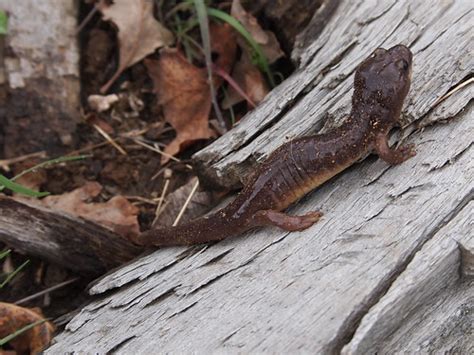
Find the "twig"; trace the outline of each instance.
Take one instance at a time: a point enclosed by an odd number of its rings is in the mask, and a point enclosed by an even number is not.
[[[160,124],[158,122],[157,124],[153,124],[148,127],[144,128],[140,130],[131,130],[131,131],[120,134],[116,137],[113,139],[116,140],[129,139],[133,137],[143,135],[141,134],[145,133],[156,126]],[[88,152],[101,147],[110,144],[108,143],[110,142],[107,141],[99,143],[93,145],[76,150],[66,154],[68,156],[81,153]],[[162,131],[164,132],[167,130],[165,129]],[[171,130],[171,127],[167,129]]]
[[[91,157],[91,155],[81,155],[79,156],[61,156],[61,157],[42,162],[34,166],[24,170],[19,173],[12,178],[10,180],[14,181],[25,175],[35,171],[43,168],[47,168],[49,166],[74,161],[86,159]]]
[[[229,83],[230,86],[243,98],[255,109],[256,105],[251,99],[242,89],[233,78],[220,68],[214,65],[213,64],[213,69],[214,73],[220,76]]]
[[[121,154],[126,155],[127,155],[127,153],[117,142],[112,139],[108,133],[104,131],[101,127],[95,124],[93,124],[93,126],[108,142],[109,143],[117,149]]]
[[[196,191],[199,185],[199,181],[198,178],[192,189],[183,206],[175,220],[172,226],[176,226],[181,218],[190,202]]]
[[[81,278],[77,277],[63,282],[51,287],[19,300],[14,303],[17,305],[22,304],[42,296],[46,294],[66,286],[75,282],[79,280]]]
[[[150,145],[136,138],[131,138],[135,143],[144,147],[168,158],[177,162],[181,162],[179,159],[171,155],[164,152],[160,149],[156,147]]]
[[[433,108],[443,101],[445,100],[459,90],[473,82],[474,82],[474,76],[466,81],[460,84],[454,88],[444,95],[439,98],[432,104],[432,108]]]
[[[171,155],[164,152],[160,149],[156,147],[150,145],[136,138],[129,138],[131,139],[137,144],[149,149],[170,159],[181,163],[181,160]],[[192,169],[192,166],[188,164],[185,164],[185,165],[188,169]]]
[[[81,23],[77,28],[74,34],[76,36],[79,34],[90,21],[95,14],[98,10],[98,8],[96,4],[94,4],[94,6]]]
[[[170,169],[166,169],[165,172],[165,177],[164,175],[165,182],[160,198],[158,205],[155,211],[155,217],[152,223],[153,227],[156,223],[162,211],[162,207],[170,182],[170,180],[172,172]]]
[[[28,159],[33,158],[39,157],[40,158],[46,158],[46,153],[45,151],[42,151],[38,152],[32,153],[17,157],[8,159],[0,160],[0,166],[3,170],[8,171],[9,171],[9,166],[16,163],[21,162]]]

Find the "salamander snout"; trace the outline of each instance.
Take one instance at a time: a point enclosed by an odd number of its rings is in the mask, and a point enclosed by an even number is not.
[[[395,58],[403,59],[407,61],[411,66],[412,60],[412,55],[411,51],[405,46],[400,44],[389,49],[388,52]]]
[[[391,58],[391,60],[396,66],[402,75],[408,73],[408,76],[411,76],[412,54],[410,50],[405,46],[400,44],[388,49],[388,53]]]

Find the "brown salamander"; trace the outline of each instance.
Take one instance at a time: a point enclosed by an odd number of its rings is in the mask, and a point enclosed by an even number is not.
[[[401,44],[386,50],[381,48],[377,49],[357,67],[355,74],[351,113],[341,126],[327,133],[295,139],[279,147],[258,167],[250,180],[233,202],[214,214],[197,219],[186,224],[150,230],[141,234],[137,242],[142,245],[164,246],[175,245],[187,245],[218,241],[243,232],[255,227],[273,225],[289,231],[302,230],[311,226],[323,215],[317,210],[301,216],[290,216],[281,211],[300,198],[371,152],[375,152],[381,158],[391,164],[398,164],[416,155],[412,145],[391,149],[388,144],[388,132],[398,124],[403,102],[409,90],[411,74],[412,55],[409,49]]]

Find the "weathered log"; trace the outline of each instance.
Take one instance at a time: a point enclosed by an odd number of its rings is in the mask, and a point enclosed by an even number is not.
[[[428,3],[419,1],[412,3],[405,1],[392,2],[384,1],[380,2],[368,1],[361,4],[355,1],[343,1],[321,35],[309,46],[301,57],[301,67],[288,79],[272,91],[262,103],[245,117],[233,130],[194,156],[204,182],[212,187],[219,186],[226,188],[237,187],[255,163],[289,140],[321,130],[324,125],[334,125],[341,121],[350,110],[352,75],[357,65],[377,47],[389,47],[400,42],[409,46],[414,54],[412,86],[407,99],[403,114],[405,125],[417,120],[421,127],[455,116],[472,98],[472,87],[460,91],[448,101],[434,108],[433,103],[472,74],[473,62],[471,51],[472,36],[469,36],[470,25],[468,12],[473,8],[469,1]]]
[[[430,2],[397,1],[385,2],[344,0],[339,6],[323,31],[301,55],[301,68],[272,92],[268,98],[233,130],[197,155],[205,177],[224,187],[235,186],[253,164],[288,139],[315,131],[339,121],[349,110],[353,70],[376,47],[405,43],[414,51],[413,85],[404,111],[405,122],[417,122],[423,128],[408,135],[407,142],[416,144],[418,155],[400,166],[390,167],[382,161],[370,158],[346,171],[298,203],[290,212],[297,214],[320,208],[325,214],[322,221],[306,231],[290,233],[275,229],[263,229],[209,246],[163,249],[134,262],[99,280],[89,291],[102,297],[87,306],[73,319],[48,352],[52,354],[72,351],[87,352],[151,353],[156,352],[263,352],[280,353],[295,352],[364,354],[368,352],[392,353],[396,350],[413,353],[422,351],[472,353],[474,345],[472,336],[473,284],[470,268],[472,261],[472,201],[474,197],[473,121],[472,85],[457,92],[435,107],[434,102],[473,73],[471,22],[473,5],[470,1]]]
[[[137,256],[143,249],[136,247],[127,240],[113,232],[88,220],[74,217],[40,207],[19,202],[7,197],[0,197],[0,242],[4,243],[18,251],[30,255],[36,256],[48,261],[62,266],[77,273],[90,276],[99,275],[112,268],[122,264]]]

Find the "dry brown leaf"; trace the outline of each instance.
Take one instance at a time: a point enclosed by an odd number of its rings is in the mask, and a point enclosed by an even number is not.
[[[179,213],[189,196],[194,186],[198,180],[197,177],[192,177],[187,183],[166,196],[163,206],[157,220],[153,225],[153,228],[157,228],[165,226],[171,226],[174,222]],[[205,190],[201,191],[196,191],[193,196],[183,215],[181,217],[181,221],[188,221],[201,216],[209,211],[214,205],[216,198],[215,193]]]
[[[121,235],[126,238],[133,238],[139,234],[139,226],[137,218],[139,210],[126,199],[122,196],[115,196],[108,201],[103,203],[88,203],[87,201],[101,193],[102,187],[98,182],[87,182],[84,186],[62,195],[48,196],[43,199],[38,201],[42,205],[51,209],[60,211],[91,220]]]
[[[233,0],[231,8],[231,15],[242,23],[242,24],[261,47],[270,65],[285,54],[281,49],[281,48],[277,39],[273,32],[263,30],[255,17],[246,11],[241,4],[240,0]],[[242,49],[248,51],[248,45],[240,38],[238,42]]]
[[[260,71],[252,62],[247,52],[243,52],[241,57],[235,65],[232,73],[232,77],[236,83],[241,88],[254,104],[260,103],[268,93],[269,89],[265,79]],[[229,86],[228,94],[222,102],[222,108],[227,109],[245,99],[231,86]]]
[[[207,72],[201,68],[196,67],[190,63],[186,59],[178,50],[165,48],[161,52],[158,60],[145,59],[145,64],[154,83],[155,90],[159,98],[159,104],[162,105],[165,119],[176,131],[176,138],[165,147],[165,153],[173,156],[180,152],[184,145],[200,139],[207,139],[215,135],[208,125],[208,119],[211,107],[211,96],[207,79]],[[163,165],[170,159],[164,155],[161,160]]]
[[[153,17],[153,0],[114,0],[113,4],[109,5],[105,0],[101,0],[97,6],[102,13],[104,20],[111,21],[118,27],[118,38],[120,47],[119,64],[117,71],[107,83],[102,87],[101,92],[104,93],[108,90],[110,86],[125,69],[141,60],[146,56],[152,53],[158,48],[172,44],[174,40],[172,33]]]
[[[153,80],[155,91],[159,99],[158,103],[162,106],[165,119],[176,130],[176,138],[164,149],[167,155],[174,156],[187,146],[198,140],[205,139],[215,136],[214,132],[210,129],[208,121],[211,108],[211,94],[207,79],[207,73],[206,68],[199,68],[188,62],[186,58],[178,50],[165,48],[161,52],[158,60],[145,59],[149,74]],[[211,26],[212,51],[218,56],[214,64],[226,72],[230,71],[235,58],[236,48],[235,36],[230,26],[226,24]],[[216,88],[222,83],[222,79],[213,76]],[[161,160],[162,164],[168,161],[169,157],[164,155]]]
[[[29,325],[45,318],[38,309],[29,309],[8,303],[0,302],[0,339],[1,339]],[[38,354],[46,348],[51,342],[54,330],[54,326],[51,322],[45,321],[19,335],[9,342],[9,345],[14,348],[17,354],[29,353],[32,354]]]
[[[214,63],[214,65],[227,73],[231,71],[236,58],[237,45],[235,33],[231,26],[228,23],[220,24],[211,23],[210,27],[211,45],[211,52],[218,56]],[[214,76],[214,82],[217,88],[222,83],[222,79],[220,77]]]

